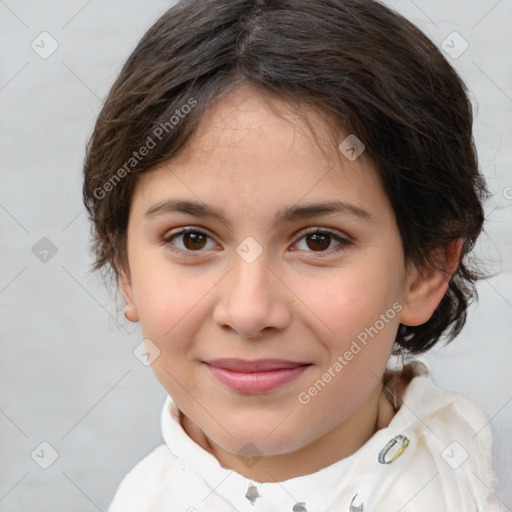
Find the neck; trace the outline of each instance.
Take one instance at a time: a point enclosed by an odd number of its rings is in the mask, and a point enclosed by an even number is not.
[[[237,454],[226,451],[216,444],[201,431],[198,426],[187,417],[183,416],[182,425],[187,434],[198,444],[217,458],[221,465],[257,482],[277,482],[313,473],[353,454],[369,440],[377,430],[388,425],[393,415],[393,409],[383,393],[383,384],[381,379],[363,404],[350,416],[322,437],[294,452],[271,456],[262,456],[254,466],[248,468]]]

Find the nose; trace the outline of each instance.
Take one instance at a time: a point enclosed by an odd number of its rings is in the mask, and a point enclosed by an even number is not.
[[[265,332],[284,329],[289,325],[291,317],[290,305],[293,301],[292,293],[275,270],[270,267],[266,258],[262,255],[255,261],[249,264],[236,254],[233,259],[233,266],[221,282],[218,290],[219,296],[214,312],[213,318],[217,325],[225,329],[231,329],[244,338],[261,338]]]

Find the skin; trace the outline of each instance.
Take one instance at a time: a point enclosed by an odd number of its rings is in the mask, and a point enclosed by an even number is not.
[[[389,358],[399,324],[420,325],[429,319],[448,287],[447,276],[434,269],[419,269],[406,264],[394,213],[370,161],[364,153],[351,163],[332,142],[333,129],[318,112],[305,108],[299,116],[283,100],[267,98],[247,87],[241,87],[211,106],[187,148],[164,165],[140,177],[131,203],[127,237],[128,266],[121,274],[120,285],[128,305],[127,318],[140,323],[143,336],[158,347],[161,355],[151,364],[155,374],[183,413],[182,426],[192,439],[218,459],[221,464],[259,482],[281,481],[316,471],[352,454],[391,419],[394,412],[382,393],[382,376]],[[275,358],[311,363],[299,377],[276,390],[265,394],[249,394],[232,391],[214,378],[203,361],[229,357],[249,360]],[[306,404],[298,402],[298,394],[308,390],[349,347],[361,332],[372,325],[396,303],[402,308],[324,388]],[[369,213],[366,220],[346,210],[273,224],[275,213],[293,205],[342,200]],[[196,217],[189,213],[166,211],[149,217],[146,210],[170,199],[188,199],[222,210],[229,224],[212,217]],[[235,249],[248,237],[253,237],[264,251],[250,264]],[[208,236],[195,239],[175,233],[187,225]],[[319,244],[304,230],[319,227],[325,236]],[[459,243],[446,265],[457,266]],[[250,467],[241,455],[262,456]],[[304,123],[304,114],[315,127],[316,140]]]

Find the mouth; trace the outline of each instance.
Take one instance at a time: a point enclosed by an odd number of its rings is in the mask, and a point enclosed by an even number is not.
[[[296,378],[306,370],[312,363],[307,363],[276,359],[264,359],[251,361],[236,359],[217,359],[204,362],[214,377],[233,391],[250,394],[255,394],[271,392],[283,386]]]

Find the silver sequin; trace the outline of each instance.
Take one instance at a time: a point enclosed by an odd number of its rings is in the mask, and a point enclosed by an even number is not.
[[[409,445],[410,441],[406,436],[402,435],[397,435],[387,443],[387,444],[381,451],[378,455],[378,459],[379,463],[384,464],[389,464],[395,461],[406,449]],[[398,444],[398,448],[394,454],[387,458],[388,452]]]
[[[357,494],[352,498],[350,505],[349,512],[364,512],[364,505],[362,502],[359,506],[355,507],[354,502],[357,497],[359,493],[355,493]]]
[[[247,491],[245,496],[251,503],[253,505],[258,497],[260,497],[260,495],[255,485],[250,484]]]

